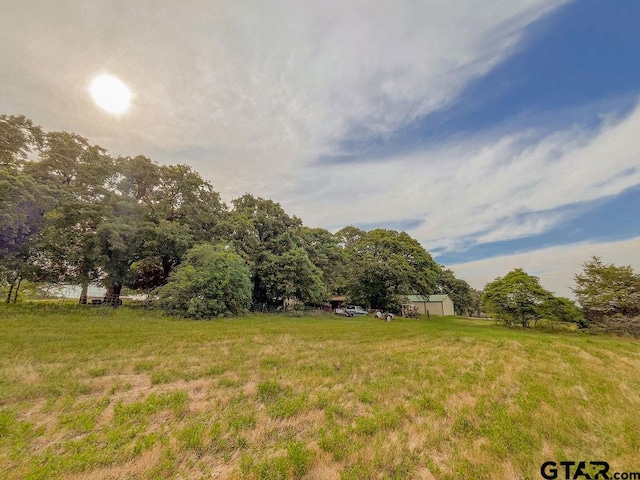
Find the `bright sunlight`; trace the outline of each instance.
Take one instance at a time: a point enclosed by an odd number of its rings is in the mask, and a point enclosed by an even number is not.
[[[118,114],[123,113],[128,109],[131,98],[131,93],[128,87],[118,78],[110,75],[102,75],[95,78],[91,84],[90,91],[93,99],[96,104],[103,109],[111,113]]]

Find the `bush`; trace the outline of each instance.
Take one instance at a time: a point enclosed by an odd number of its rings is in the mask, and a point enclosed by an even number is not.
[[[158,290],[160,308],[169,314],[198,319],[215,317],[221,315],[235,315],[246,312],[250,305],[252,288],[249,268],[240,256],[224,247],[206,244],[197,246],[187,252],[185,261],[173,272],[167,284]]]
[[[583,308],[586,323],[592,331],[602,333],[630,334],[640,337],[640,275],[635,273],[631,266],[619,266],[603,263],[599,257],[594,257],[589,261],[583,263],[583,273],[575,275],[576,287],[573,291],[576,295],[578,302]]]

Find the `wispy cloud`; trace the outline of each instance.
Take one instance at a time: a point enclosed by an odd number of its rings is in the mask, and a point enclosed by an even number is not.
[[[463,248],[473,244],[508,240],[541,233],[553,228],[572,214],[572,206],[619,193],[640,183],[640,145],[637,141],[637,132],[640,127],[640,106],[624,119],[609,119],[597,130],[576,127],[541,137],[533,131],[517,132],[496,138],[486,134],[452,144],[446,144],[402,157],[392,157],[380,162],[318,167],[312,180],[306,179],[302,190],[313,194],[298,194],[296,208],[303,217],[324,225],[364,222],[384,219],[423,218],[423,222],[411,231],[428,249],[444,251]],[[325,209],[314,208],[319,204],[326,205]]]
[[[553,133],[530,122],[448,138],[443,142],[432,141],[421,150],[351,163],[318,164],[319,157],[341,158],[345,143],[393,136],[431,114],[454,104],[466,87],[518,51],[529,26],[570,2],[562,0],[523,0],[405,1],[303,2],[283,0],[268,2],[189,1],[85,2],[73,0],[17,2],[4,2],[0,19],[0,111],[27,114],[49,129],[71,129],[119,154],[148,154],[160,162],[192,164],[228,198],[248,191],[275,199],[309,224],[337,228],[347,224],[403,226],[433,252],[445,252],[542,233],[561,225],[579,204],[613,195],[640,183],[638,131],[640,127],[640,108],[609,115],[604,101],[579,107],[603,115],[599,125],[574,125]],[[87,89],[93,75],[105,72],[119,75],[135,92],[132,111],[116,119],[100,112],[91,103]]]
[[[575,285],[572,279],[574,275],[581,272],[583,263],[587,261],[593,256],[600,256],[605,263],[614,263],[618,265],[631,265],[637,272],[640,268],[640,258],[637,254],[640,250],[640,236],[624,241],[601,243],[587,243],[573,244],[537,250],[521,254],[504,256],[483,260],[453,265],[451,267],[457,275],[466,280],[475,288],[482,289],[486,283],[504,275],[514,268],[522,268],[529,273],[539,277],[543,286],[559,295],[571,298],[574,294],[570,291]]]
[[[21,111],[53,128],[65,128],[85,135],[120,154],[157,152],[159,161],[192,163],[229,196],[248,190],[287,202],[283,187],[294,187],[299,177],[308,174],[306,169],[318,156],[339,154],[344,139],[388,135],[417,118],[447,105],[470,80],[486,73],[515,49],[525,27],[566,2],[561,0],[467,0],[463,2],[409,1],[300,2],[287,0],[268,2],[187,1],[183,2],[86,2],[63,0],[55,2],[38,1],[18,3],[0,18],[0,79],[11,97],[0,102],[0,108]],[[106,71],[121,76],[135,92],[134,106],[129,113],[116,121],[95,111],[85,92],[92,75]],[[209,151],[207,159],[166,154],[184,148]]]

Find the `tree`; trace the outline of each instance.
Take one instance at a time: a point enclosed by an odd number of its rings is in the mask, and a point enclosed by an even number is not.
[[[570,299],[563,297],[551,297],[543,307],[546,316],[553,321],[556,321],[566,323],[576,323],[581,330],[588,326],[582,310]]]
[[[160,188],[161,169],[159,165],[142,155],[139,155],[133,158],[129,157],[120,157],[116,160],[117,168],[122,176],[117,186],[118,190],[125,195],[135,198],[139,202],[150,206],[154,193]]]
[[[456,314],[461,315],[468,315],[473,311],[474,303],[473,290],[466,281],[456,278],[453,271],[445,268],[441,265],[441,271],[437,281],[437,288],[440,293],[448,295],[453,302]]]
[[[400,297],[408,293],[428,295],[435,291],[440,268],[427,251],[414,239],[404,232],[382,229],[376,229],[351,239],[351,246],[346,248],[350,270],[348,282],[348,291],[353,300],[375,308],[390,310],[396,310],[400,308],[399,301]]]
[[[576,286],[573,290],[589,324],[596,331],[608,331],[618,333],[631,333],[636,335],[640,334],[640,275],[636,274],[630,266],[617,266],[613,264],[604,264],[600,258],[595,256],[583,264],[583,272],[574,276]]]
[[[279,299],[295,298],[305,303],[318,303],[325,299],[327,294],[322,277],[322,271],[311,262],[305,250],[301,248],[294,248],[280,255],[267,254],[266,261],[262,262],[261,269],[261,276],[264,284],[271,297]]]
[[[44,135],[44,143],[39,161],[27,163],[24,170],[40,183],[55,189],[58,196],[64,198],[81,199],[87,201],[96,201],[104,198],[106,192],[112,190],[116,177],[115,162],[107,153],[105,149],[97,145],[91,145],[88,140],[76,134],[63,132],[50,132]]]
[[[17,172],[12,172],[0,170],[0,258],[9,253],[23,250],[29,242],[44,226],[44,216],[48,206],[54,201],[49,191],[36,183],[29,175]]]
[[[46,216],[46,225],[36,244],[37,255],[35,261],[47,274],[48,280],[53,283],[61,283],[81,286],[79,302],[84,305],[87,301],[88,284],[100,281],[103,272],[102,268],[103,260],[97,232],[105,218],[111,218],[109,204],[103,201],[97,202],[91,202],[73,199],[68,199],[55,209],[48,212]]]
[[[40,128],[33,125],[32,121],[27,119],[23,116],[14,116],[0,115],[0,174],[0,259],[13,252],[23,252],[30,239],[43,228],[46,208],[53,200],[49,191],[34,180],[31,175],[25,173],[22,168],[30,154],[41,147],[43,134]]]
[[[21,283],[25,276],[35,280],[38,269],[33,266],[33,242],[44,226],[44,217],[48,206],[55,203],[49,189],[37,183],[24,169],[30,155],[39,150],[42,145],[42,130],[23,116],[14,116],[0,115],[0,282],[7,282],[9,286],[6,301],[16,300]]]
[[[219,193],[214,190],[211,184],[186,165],[171,165],[159,167],[159,185],[149,193],[152,183],[155,179],[155,172],[149,177],[142,177],[138,169],[131,171],[136,174],[129,181],[134,183],[136,196],[143,198],[148,195],[150,200],[146,204],[149,208],[149,215],[151,220],[157,223],[163,220],[187,225],[191,234],[196,242],[205,242],[210,241],[215,227],[220,221],[226,208],[220,199]],[[137,157],[142,166],[147,163]]]
[[[32,153],[40,148],[43,142],[43,134],[42,129],[38,126],[33,125],[32,121],[21,115],[14,116],[4,115],[0,115],[0,167],[9,171],[14,171],[19,170]]]
[[[254,302],[265,303],[284,298],[281,289],[277,288],[273,275],[274,266],[285,260],[277,258],[296,247],[295,232],[303,223],[296,217],[290,217],[277,202],[246,194],[232,201],[233,209],[227,216],[223,218],[216,228],[214,237],[215,241],[232,245],[238,254],[246,261],[250,268],[253,286],[252,295]]]
[[[334,236],[338,245],[345,250],[351,249],[359,239],[363,237],[366,233],[365,231],[354,226],[352,225],[344,227],[334,234]]]
[[[502,278],[498,278],[486,285],[484,291],[483,302],[487,310],[508,326],[512,327],[518,322],[524,327],[529,327],[531,319],[535,321],[541,317],[544,311],[543,307],[553,295],[541,286],[537,277],[528,274],[518,267]]]
[[[471,303],[470,308],[470,314],[475,315],[479,317],[484,310],[484,307],[482,302],[482,298],[483,292],[472,288],[470,294]]]
[[[122,198],[113,198],[110,203],[112,207],[111,216],[108,221],[102,222],[96,230],[97,240],[102,259],[101,268],[105,274],[101,282],[107,287],[105,301],[117,306],[120,302],[119,298],[122,288],[126,283],[129,276],[130,268],[135,261],[140,260],[141,245],[144,241],[144,234],[151,226],[150,222],[145,222],[137,205],[132,199]]]
[[[195,244],[188,225],[162,220],[156,225],[148,221],[139,231],[139,239],[140,251],[135,254],[136,258],[142,259],[131,264],[126,283],[128,287],[147,292],[166,283],[172,270],[180,264],[186,253]]]
[[[229,248],[218,245],[202,244],[189,250],[184,261],[171,275],[168,283],[158,290],[160,307],[167,313],[188,318],[211,318],[219,315],[238,314],[244,312],[251,304],[251,288],[250,271],[243,259]]]
[[[325,296],[332,293],[337,293],[344,289],[346,284],[346,260],[345,251],[338,246],[335,236],[325,229],[319,228],[311,228],[302,226],[294,232],[294,240],[296,244],[306,252],[311,263],[320,270],[321,277],[326,290]]]

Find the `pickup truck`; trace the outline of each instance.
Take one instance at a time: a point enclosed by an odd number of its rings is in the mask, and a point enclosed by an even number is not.
[[[367,315],[369,313],[360,306],[354,305],[348,305],[347,307],[335,309],[335,313],[338,315],[342,315],[350,317],[357,316]]]

